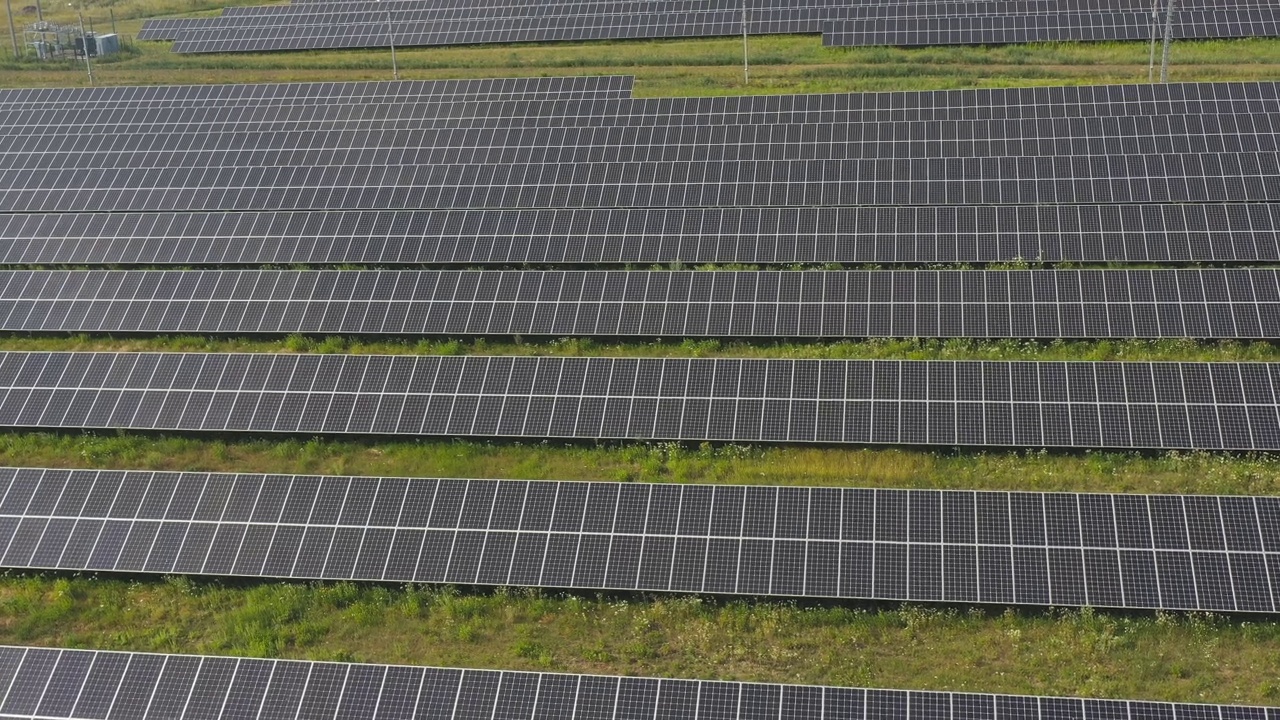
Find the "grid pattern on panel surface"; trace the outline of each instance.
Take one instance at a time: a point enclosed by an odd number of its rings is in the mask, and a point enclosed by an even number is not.
[[[148,167],[105,173],[50,168],[0,170],[0,212],[23,212],[253,210],[452,208],[659,208],[836,205],[1037,204],[1117,204],[1168,202],[1268,202],[1280,200],[1280,151],[1193,154],[826,160],[673,161],[339,166],[308,163],[262,167]]]
[[[1148,12],[1084,14],[963,16],[947,18],[904,17],[832,22],[824,31],[824,44],[835,46],[881,46],[972,45],[1059,41],[1143,40],[1152,36],[1152,15]],[[1260,37],[1275,37],[1280,34],[1280,14],[1269,8],[1250,8],[1235,10],[1222,9],[1175,12],[1172,30],[1174,37],[1181,39],[1198,39]]]
[[[344,333],[634,336],[879,337],[1129,337],[1280,338],[1280,276],[1276,270],[1202,270],[713,272],[585,271],[0,271],[0,330],[59,332]]]
[[[941,19],[985,26],[989,34],[992,24],[1042,28],[1047,25],[1065,39],[1114,39],[1118,31],[1103,29],[1121,22],[1120,12],[1136,27],[1123,29],[1135,34],[1143,16],[1151,27],[1149,6],[1140,0],[1000,0],[993,2],[960,2],[848,6],[833,2],[757,3],[746,11],[730,2],[702,3],[672,2],[578,3],[532,6],[519,4],[444,8],[420,2],[366,3],[304,3],[266,8],[235,9],[197,23],[156,23],[145,28],[148,35],[175,39],[175,52],[227,52],[319,48],[425,45],[645,38],[703,37],[735,34],[814,33],[831,24],[878,23],[881,30],[914,27],[918,22]],[[1266,34],[1271,26],[1248,12],[1268,7],[1260,0],[1221,0],[1212,4],[1193,0],[1185,5],[1180,33],[1190,38]],[[1024,32],[1013,40],[1036,39]],[[1065,25],[1077,27],[1075,32],[1061,30]]]
[[[806,95],[629,99],[630,78],[585,78],[583,90],[562,89],[567,79],[544,88],[531,80],[513,80],[506,91],[493,90],[500,81],[466,81],[375,83],[322,83],[283,85],[150,88],[122,88],[120,93],[72,92],[68,90],[11,91],[25,100],[0,107],[6,135],[44,134],[48,136],[164,132],[260,132],[365,127],[529,127],[611,127],[757,125],[867,122],[940,121],[1200,115],[1273,115],[1280,111],[1275,82],[1097,86]],[[622,90],[603,90],[617,83]]]
[[[922,444],[975,446],[1280,449],[1276,385],[1280,383],[1280,363],[1029,362],[713,360],[604,358],[88,353],[8,353],[0,354],[0,426],[425,435]]]
[[[1280,216],[1274,204],[913,207],[890,208],[751,208],[380,211],[0,215],[0,262],[7,264],[62,264],[233,265],[315,263],[431,264],[724,263],[861,262],[871,263],[1004,262],[1025,259],[1041,261],[1132,262],[1274,261],[1280,258]]]
[[[1143,718],[1212,718],[1216,720],[1277,720],[1280,710],[1257,707],[1200,705],[1129,701],[846,688],[465,669],[453,669],[184,655],[170,655],[0,646],[0,710],[4,715],[73,720],[152,715],[182,719],[281,718],[322,717],[331,719],[442,720],[554,717],[612,720],[674,720],[678,718],[787,718],[793,720],[867,720],[890,717],[906,720],[1049,720],[1053,718],[1136,720]]]
[[[118,86],[83,88],[28,88],[0,89],[0,114],[6,127],[20,125],[19,120],[37,127],[48,125],[70,125],[81,129],[96,124],[118,124],[115,116],[103,115],[103,110],[147,110],[153,118],[157,111],[176,111],[189,108],[254,107],[277,105],[314,105],[360,103],[372,100],[419,101],[423,100],[493,102],[509,99],[527,99],[544,96],[548,99],[629,99],[634,80],[633,76],[567,76],[563,77],[456,79],[420,81],[382,81],[151,86]],[[41,114],[16,115],[18,111],[45,111]],[[94,123],[85,122],[92,116]]]
[[[1258,612],[1274,612],[1280,597],[1280,499],[1264,497],[1167,496],[644,484],[630,483],[248,475],[13,468],[0,470],[0,567],[17,568],[448,583],[952,602]]]
[[[1095,162],[1109,157],[1160,154],[1194,156],[1276,152],[1280,147],[1280,114],[982,120],[654,127],[505,128],[327,127],[301,133],[296,130],[257,133],[241,128],[205,137],[196,128],[159,134],[130,127],[99,147],[85,149],[83,136],[72,146],[50,147],[47,134],[33,134],[18,138],[0,155],[0,171],[35,171],[53,164],[62,171],[221,168],[248,170],[291,167],[406,168],[428,165],[476,166],[502,164],[563,167],[567,164],[655,163],[660,162],[727,164],[765,161],[798,162],[817,169],[828,163],[875,160],[928,160],[1033,158],[1047,160],[1080,158]]]

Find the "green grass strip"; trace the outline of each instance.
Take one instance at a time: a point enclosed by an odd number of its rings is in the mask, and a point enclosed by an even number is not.
[[[286,338],[182,335],[141,336],[79,335],[8,335],[0,335],[0,351],[215,352],[258,352],[449,355],[586,356],[702,358],[875,359],[923,360],[1087,361],[1280,362],[1280,345],[1265,341],[1135,340],[1056,340],[1052,341],[947,339],[786,340],[721,341],[716,339],[599,341],[582,337],[551,339],[424,338],[415,340],[395,338],[291,335]]]
[[[129,650],[317,659],[943,690],[1156,699],[1164,701],[1280,704],[1280,622],[1262,618],[1245,622],[1199,614],[1115,615],[1087,610],[1031,612],[933,609],[911,606],[878,610],[856,605],[807,607],[775,602],[715,602],[692,598],[547,595],[534,592],[459,593],[448,588],[395,588],[350,584],[259,583],[234,587],[185,580],[134,582],[110,578],[0,577],[0,642]]]
[[[1280,456],[1194,452],[1153,454],[1113,452],[1062,453],[1001,451],[987,452],[890,448],[855,448],[654,443],[588,444],[494,442],[432,439],[412,440],[367,438],[313,439],[174,435],[0,432],[0,464],[20,466],[268,473],[538,479],[865,487],[1280,495]]]

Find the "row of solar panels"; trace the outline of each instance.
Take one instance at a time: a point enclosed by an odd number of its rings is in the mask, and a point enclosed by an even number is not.
[[[78,133],[102,126],[125,127],[147,123],[179,129],[190,126],[270,127],[272,123],[381,122],[419,118],[453,124],[549,127],[607,121],[610,126],[769,124],[1133,116],[1274,114],[1280,111],[1279,85],[1273,81],[1065,86],[928,91],[660,98],[630,98],[631,76],[608,77],[197,86],[117,87],[0,90],[0,117],[7,134],[18,135],[48,127],[74,128]]]
[[[1280,450],[1279,364],[1200,363],[707,360],[606,358],[259,355],[10,352],[0,356],[0,427],[71,428],[549,438],[711,440],[966,446]]]
[[[653,24],[652,17],[669,16],[668,25],[737,25],[740,33],[743,19],[742,7],[709,8],[682,2],[619,3],[607,6],[518,7],[506,8],[477,7],[466,11],[443,10],[416,0],[403,0],[378,7],[376,2],[229,8],[218,18],[184,18],[149,20],[144,27],[145,39],[176,39],[180,33],[199,30],[270,29],[375,24],[379,17],[402,31],[406,23],[434,23],[441,33],[511,31],[523,26],[533,31],[611,29]],[[1056,15],[1090,15],[1123,13],[1150,13],[1150,5],[1142,0],[988,0],[980,2],[882,6],[851,6],[766,8],[749,11],[747,26],[749,33],[767,33],[773,25],[788,24],[796,31],[813,31],[833,21],[915,20],[952,17],[1027,17]],[[1222,3],[1191,2],[1189,11],[1265,9],[1262,0],[1232,0]]]
[[[1187,115],[1172,117],[1046,119],[720,126],[556,128],[459,128],[369,127],[256,132],[185,129],[160,133],[135,125],[127,133],[85,132],[71,139],[55,129],[10,138],[10,146],[0,152],[0,172],[54,167],[65,170],[144,170],[164,168],[238,168],[315,166],[327,159],[330,167],[393,167],[435,165],[477,166],[491,164],[560,165],[568,163],[602,163],[803,161],[810,164],[868,160],[1102,157],[1173,154],[1193,156],[1275,152],[1280,149],[1280,114],[1251,116]]]
[[[465,669],[455,669],[186,655],[171,655],[9,646],[0,648],[0,711],[10,716],[76,720],[151,716],[187,720],[327,718],[331,720],[507,720],[537,718],[577,718],[583,720],[739,720],[786,718],[790,720],[1163,720],[1277,720],[1280,710],[1257,707],[828,687]]]
[[[1113,337],[1280,338],[1280,273],[1274,270],[1101,271],[613,272],[517,271],[502,272],[402,271],[290,272],[288,271],[0,272],[0,330],[31,332],[229,333],[314,333],[494,335],[733,337],[961,337],[1102,338]]]
[[[1060,105],[1057,119],[864,121],[848,110],[849,121],[751,126],[752,115],[733,114],[734,124],[711,125],[702,115],[667,115],[666,127],[645,127],[649,116],[631,114],[630,99],[563,101],[531,112],[528,104],[437,101],[415,104],[407,116],[401,103],[347,104],[352,114],[325,115],[333,106],[253,103],[207,108],[171,106],[125,112],[119,119],[84,128],[39,124],[40,110],[13,110],[5,123],[12,143],[0,157],[0,209],[15,211],[431,207],[664,207],[1086,202],[1268,201],[1276,199],[1280,165],[1272,112],[1245,114],[1254,101],[1229,102],[1228,113],[1074,118],[1079,106]],[[546,110],[561,128],[538,127]],[[107,168],[111,172],[83,173],[81,167]],[[1244,88],[1261,96],[1275,89]],[[216,110],[216,122],[199,122]],[[1158,103],[1141,109],[1158,113]]]
[[[1263,497],[1163,496],[632,484],[628,483],[278,476],[7,468],[0,473],[0,566],[14,568],[505,585],[582,589],[647,590],[786,596],[1156,609],[1274,612],[1280,607],[1280,499]]]
[[[123,108],[137,110],[204,108],[235,106],[368,104],[378,102],[408,103],[432,100],[454,102],[473,102],[587,99],[630,99],[634,81],[634,76],[574,76],[569,77],[501,78],[431,80],[234,84],[66,87],[62,88],[0,88],[0,110],[8,126],[17,124],[11,113],[26,110],[45,110],[49,115],[39,117],[39,122],[54,122],[68,112],[90,111],[101,116],[104,110]],[[1199,95],[1200,85],[1178,85],[1179,90]],[[1258,85],[1255,92],[1268,92],[1272,89]],[[1206,86],[1203,90],[1214,91],[1217,86]]]
[[[236,18],[232,22],[250,22],[249,18],[289,17],[289,22],[302,15],[320,21],[335,15],[390,11],[394,17],[413,12],[418,19],[459,20],[482,18],[515,18],[635,15],[639,14],[741,11],[745,6],[749,13],[777,13],[813,8],[827,8],[848,18],[903,17],[927,17],[990,14],[1029,14],[1151,11],[1151,5],[1143,0],[957,0],[904,4],[852,4],[829,1],[795,0],[784,4],[769,0],[749,0],[746,4],[732,0],[629,0],[605,2],[567,2],[537,5],[486,3],[454,8],[429,0],[389,0],[379,8],[378,0],[353,0],[347,1],[258,6],[224,7],[220,18]],[[1190,0],[1189,9],[1264,7],[1263,0]]]
[[[335,24],[211,27],[180,30],[172,48],[177,53],[260,52],[283,50],[453,45],[726,36],[741,32],[740,13],[726,11],[722,13],[630,16],[623,18],[593,18],[594,22],[549,19],[473,20],[445,24],[455,26],[441,29],[442,21],[405,19],[391,23],[375,14]],[[1086,15],[975,16],[944,18],[899,18],[824,22],[816,16],[801,21],[761,18],[747,22],[750,34],[822,32],[825,46],[859,46],[984,45],[1036,42],[1144,40],[1154,33],[1150,13],[1113,13]],[[1178,39],[1222,39],[1280,36],[1280,15],[1269,9],[1182,11],[1175,13],[1173,36]]]
[[[700,9],[688,9],[679,4],[658,3],[566,6],[559,12],[542,7],[476,8],[469,11],[443,10],[418,3],[391,3],[383,7],[358,7],[351,4],[280,6],[264,11],[229,13],[217,18],[148,21],[142,32],[143,39],[173,39],[175,52],[191,53],[363,47],[650,38],[705,37],[740,34],[823,33],[827,45],[991,44],[1053,40],[1103,40],[1146,39],[1155,33],[1156,20],[1143,0],[1128,0],[1103,4],[1087,0],[1020,0],[1016,1],[882,6],[825,6]],[[1179,38],[1215,38],[1276,36],[1277,16],[1267,4],[1249,0],[1233,0],[1227,3],[1194,3],[1175,14],[1173,31]]]
[[[1028,260],[1047,262],[1251,262],[1280,260],[1280,217],[1274,204],[1169,204],[1161,205],[953,206],[878,208],[750,208],[257,212],[185,213],[11,214],[0,217],[0,264],[106,264],[181,265],[334,264],[450,264],[483,265],[634,263],[995,263]]]
[[[655,161],[616,163],[495,163],[425,166],[305,164],[263,167],[153,167],[94,173],[68,169],[0,170],[0,212],[110,212],[143,211],[518,208],[684,208],[766,206],[875,206],[936,205],[1257,202],[1280,202],[1280,151],[1199,154],[957,158],[831,161]]]

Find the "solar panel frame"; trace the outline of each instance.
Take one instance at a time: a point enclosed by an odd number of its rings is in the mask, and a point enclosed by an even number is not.
[[[175,37],[175,53],[231,52],[387,46],[393,41],[401,46],[645,38],[703,37],[739,34],[810,33],[832,28],[846,42],[862,42],[878,33],[915,34],[916,21],[939,18],[960,20],[959,26],[1008,25],[1025,35],[1027,26],[1077,39],[1102,39],[1101,34],[1134,34],[1136,29],[1110,26],[1130,23],[1137,27],[1144,16],[1149,33],[1153,23],[1148,7],[1138,0],[1107,4],[1083,0],[1057,0],[994,2],[849,7],[828,3],[754,7],[747,13],[729,3],[702,4],[670,3],[561,4],[534,8],[524,5],[443,9],[419,3],[391,3],[379,9],[368,3],[286,5],[272,11],[235,12],[194,25],[154,30]],[[1192,3],[1183,32],[1186,36],[1272,32],[1265,16],[1266,6],[1255,0],[1208,4]],[[873,32],[859,18],[889,24]]]
[[[327,167],[393,167],[435,165],[472,166],[515,163],[531,165],[663,162],[741,163],[757,161],[822,163],[829,161],[982,158],[1088,158],[1143,155],[1215,155],[1280,152],[1280,115],[1202,115],[1045,119],[695,126],[560,128],[424,128],[412,123],[364,127],[336,126],[261,133],[239,128],[211,132],[207,128],[158,132],[150,127],[102,128],[75,136],[73,144],[49,143],[51,132],[18,136],[0,154],[0,170],[72,169],[233,168],[309,166],[328,159]]]
[[[0,218],[0,264],[140,264],[144,265],[369,264],[495,265],[671,263],[977,263],[1027,261],[1046,262],[1264,262],[1280,260],[1280,218],[1273,204],[985,206],[774,208],[601,209],[156,213],[8,215]]]
[[[309,84],[293,86],[231,86],[230,98],[214,98],[198,114],[187,105],[153,108],[135,95],[107,114],[51,101],[46,109],[31,101],[22,106],[29,112],[1,115],[5,133],[18,135],[75,129],[77,135],[103,127],[118,131],[141,127],[158,132],[189,129],[265,132],[287,128],[320,129],[330,124],[354,128],[366,124],[413,122],[432,127],[561,127],[771,124],[1073,118],[1077,117],[1280,114],[1280,93],[1275,82],[1150,85],[1087,86],[879,93],[642,99],[578,98],[541,100],[479,99],[463,104],[449,99],[470,96],[428,97],[417,102],[369,103],[364,96],[379,91],[381,83]],[[284,95],[276,100],[257,96],[256,87]],[[149,88],[132,88],[144,95]]]
[[[1153,24],[1150,12],[1034,15],[963,16],[947,18],[885,18],[834,22],[824,28],[823,43],[828,46],[915,46],[982,45],[1036,42],[1142,40],[1152,36]],[[1280,14],[1269,8],[1180,11],[1175,13],[1171,31],[1176,39],[1218,39],[1280,36]]]
[[[13,569],[439,583],[898,601],[1270,613],[1280,604],[1280,501],[1267,497],[1094,494],[419,478],[310,476],[2,468],[0,474],[0,566]]]
[[[393,270],[299,271],[219,270],[177,271],[0,271],[0,332],[266,334],[318,333],[424,335],[715,337],[1215,338],[1224,339],[1280,338],[1280,271],[1259,269],[1190,269],[1186,270],[904,271],[397,271]]]
[[[0,170],[0,212],[183,210],[338,209],[604,207],[668,207],[825,205],[1036,204],[1096,204],[1234,202],[1272,202],[1280,200],[1280,151],[1198,154],[848,160],[844,161],[758,160],[732,162],[670,161],[541,164],[515,163],[427,166],[346,166],[292,165],[265,167],[175,168],[134,169],[127,173],[89,174],[63,169]]]
[[[434,80],[271,83],[202,85],[167,85],[0,89],[0,112],[46,108],[63,112],[76,109],[118,106],[149,109],[173,107],[282,104],[358,102],[362,99],[385,97],[427,99],[463,98],[488,101],[539,95],[576,97],[629,98],[635,78],[627,75],[585,76],[488,78]],[[52,112],[48,118],[40,117],[36,123],[62,116]]]
[[[0,648],[0,679],[6,691],[0,707],[25,716],[74,719],[167,712],[174,718],[297,717],[320,715],[338,720],[361,718],[474,718],[531,717],[536,713],[564,717],[632,719],[690,717],[781,717],[820,720],[868,720],[888,714],[907,720],[959,720],[966,717],[1000,717],[1015,720],[1048,720],[1053,717],[1105,718],[1135,720],[1146,717],[1276,720],[1280,713],[1276,708],[831,687],[467,669],[402,666],[5,646]]]
[[[1223,363],[784,360],[408,356],[373,362],[369,356],[267,354],[33,353],[0,353],[0,427],[96,428],[217,432],[379,434],[445,436],[925,445],[956,446],[1280,450],[1280,407],[1275,389],[1280,363]],[[340,389],[338,375],[359,372],[365,388],[382,381],[381,389]]]

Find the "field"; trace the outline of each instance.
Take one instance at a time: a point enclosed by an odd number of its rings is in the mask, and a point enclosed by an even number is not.
[[[1280,621],[1265,617],[773,602],[641,595],[566,595],[507,590],[331,584],[229,582],[17,574],[0,577],[0,642],[87,647],[798,682],[1280,705]],[[0,433],[0,463],[11,465],[604,480],[1137,492],[1280,493],[1280,458],[1197,453],[1066,453],[655,444],[520,443],[426,440],[167,436],[138,434]],[[750,85],[743,85],[739,39],[400,50],[401,77],[430,78],[626,73],[636,75],[638,96],[916,89],[1146,81],[1148,48],[1144,43],[915,50],[824,49],[817,37],[752,37]],[[367,338],[42,337],[0,337],[0,350],[123,350],[978,359],[1280,360],[1280,349],[1269,343],[884,341],[823,343],[639,342],[499,339],[408,342]],[[120,84],[390,79],[389,55],[375,51],[177,57],[165,43],[134,43],[120,57],[94,66],[99,83]],[[1280,79],[1280,40],[1175,44],[1173,77],[1177,80]],[[7,86],[78,86],[86,81],[82,65],[18,63],[0,51],[0,84]],[[122,33],[134,34],[146,14],[209,13],[213,3],[120,1],[115,7]],[[95,25],[104,26],[106,11],[92,9]]]

